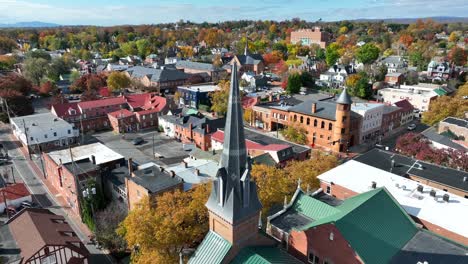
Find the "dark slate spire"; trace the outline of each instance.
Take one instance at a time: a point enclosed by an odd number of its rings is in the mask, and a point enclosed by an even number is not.
[[[336,101],[336,103],[341,104],[348,104],[348,105],[352,104],[352,101],[350,96],[347,92],[347,90],[348,89],[344,88]]]
[[[245,142],[243,122],[243,113],[239,88],[237,69],[237,63],[232,64],[232,72],[226,121],[223,150],[217,174],[217,178],[213,183],[212,192],[206,206],[211,211],[233,224],[243,219],[256,213],[262,208],[258,198],[255,183],[250,180],[251,161],[247,154]]]

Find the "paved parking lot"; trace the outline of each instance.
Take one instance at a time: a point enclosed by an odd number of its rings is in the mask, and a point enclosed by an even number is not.
[[[188,157],[188,151],[183,151],[183,144],[176,141],[166,136],[162,133],[159,133],[155,131],[151,131],[147,132],[129,133],[124,135],[120,134],[116,134],[113,132],[104,132],[95,134],[87,141],[90,143],[97,140],[127,158],[132,158],[136,163],[141,164],[149,162],[154,162],[159,165],[168,166],[174,164],[180,163],[184,158]],[[145,141],[141,144],[136,146],[131,141],[137,137],[141,137]],[[162,156],[162,158],[156,158],[153,154],[153,148],[155,156]],[[153,142],[153,135],[154,137],[154,145]]]

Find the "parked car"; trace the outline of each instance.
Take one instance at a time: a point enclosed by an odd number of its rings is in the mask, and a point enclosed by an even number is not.
[[[306,92],[302,91],[298,94],[302,95],[306,95]]]
[[[143,138],[139,137],[138,137],[134,139],[133,138],[132,144],[135,145],[139,145],[143,143],[144,142]]]
[[[407,128],[408,131],[413,131],[416,127],[416,125],[414,124],[410,124]]]

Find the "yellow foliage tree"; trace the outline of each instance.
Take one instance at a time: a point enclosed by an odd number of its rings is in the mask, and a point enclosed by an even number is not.
[[[246,108],[248,109],[244,109],[244,113],[243,116],[244,122],[248,123],[249,125],[251,122],[252,118],[252,114],[253,112],[251,108]]]
[[[117,232],[126,239],[129,248],[138,248],[138,250],[132,253],[132,263],[176,263],[178,259],[178,254],[183,247],[193,247],[201,241],[208,230],[208,215],[206,207],[204,205],[208,198],[210,190],[210,185],[204,185],[200,185],[190,191],[184,192],[179,190],[172,192],[167,192],[157,197],[154,201],[147,198],[142,200],[135,209],[130,212],[127,217],[120,225]]]
[[[442,96],[438,98],[430,103],[429,110],[423,113],[422,120],[425,123],[429,125],[433,125],[447,117],[453,117],[464,118],[465,113],[468,112],[468,105],[467,100],[463,98],[468,95],[468,82],[463,85],[459,87],[459,88],[454,96]]]
[[[220,90],[218,90],[210,94],[212,106],[211,105],[211,110],[219,114],[224,115],[227,111],[227,107],[229,95],[230,81],[221,80],[218,84],[220,88]]]
[[[458,40],[458,36],[456,32],[452,32],[449,36],[448,41],[452,42],[456,42]]]

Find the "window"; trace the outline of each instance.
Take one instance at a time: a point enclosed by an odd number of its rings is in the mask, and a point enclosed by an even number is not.
[[[315,118],[314,123],[314,127],[317,127],[317,120]]]
[[[308,260],[309,263],[314,264],[320,264],[320,258],[312,253],[309,253]]]
[[[301,116],[300,118],[300,122],[302,125],[303,121],[303,116]]]
[[[30,137],[31,142],[33,140],[35,139],[32,137]]]
[[[55,138],[57,135],[57,133],[55,132],[53,134]]]
[[[71,135],[71,130],[70,129],[67,131],[69,135],[70,133]]]
[[[298,121],[297,120],[297,115],[294,115],[294,122]]]
[[[346,116],[342,116],[342,122],[345,122],[346,120]]]
[[[46,138],[48,138],[47,134],[44,134],[44,138],[48,139]]]
[[[334,233],[332,232],[330,232],[329,236],[329,240],[333,241],[334,239]],[[324,262],[325,264],[325,261]]]
[[[41,264],[55,264],[57,263],[56,256],[54,255],[50,255],[41,259]]]
[[[323,120],[321,123],[321,128],[323,129],[325,126],[325,122]]]
[[[310,118],[307,118],[306,123],[308,125],[310,125]]]
[[[345,128],[341,128],[341,134],[345,134]]]
[[[328,130],[332,130],[332,125],[333,127],[332,123],[329,123],[329,125]]]
[[[331,193],[331,187],[329,184],[326,188],[326,193],[329,194]]]

